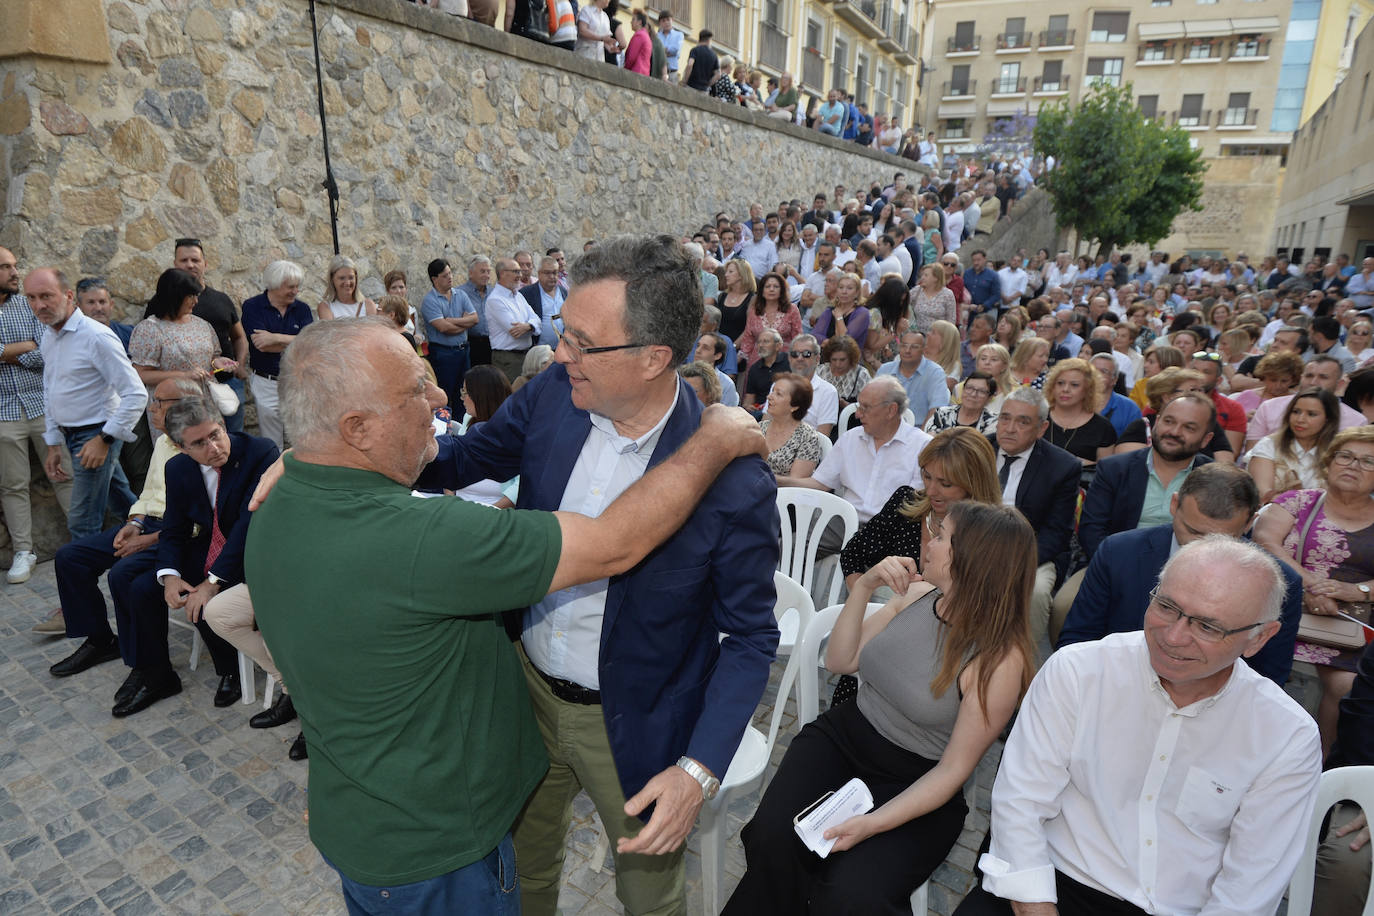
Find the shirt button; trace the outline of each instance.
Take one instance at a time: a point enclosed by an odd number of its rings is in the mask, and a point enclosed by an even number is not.
[[[1147,795],[1146,797],[1146,801],[1152,801],[1153,799],[1153,795]]]
[[[1167,755],[1161,755],[1159,759],[1161,760],[1159,761],[1163,761],[1167,760]]]
[[[1147,846],[1152,846],[1152,840],[1150,839],[1146,839],[1145,844]]]

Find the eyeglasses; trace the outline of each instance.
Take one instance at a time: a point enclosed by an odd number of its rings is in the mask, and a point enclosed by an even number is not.
[[[789,351],[789,356],[792,358],[808,359],[816,355],[816,351],[807,349],[808,350],[797,350]]]
[[[182,398],[161,398],[153,397],[151,400],[152,404],[160,408],[178,403],[184,399]]]
[[[966,385],[965,386],[962,393],[966,396],[977,396],[986,397],[990,395],[990,391],[987,389],[979,387],[970,387]]]
[[[1212,361],[1218,363],[1222,362],[1221,356],[1217,353],[1206,351],[1197,351],[1192,354],[1192,359]]]
[[[560,331],[558,335],[560,346],[566,346],[572,362],[580,362],[584,356],[610,352],[628,349],[641,348],[649,345],[630,343],[606,346],[588,347],[580,347],[567,338],[564,332]],[[552,317],[556,319],[561,318],[561,313]]]
[[[1264,621],[1233,629],[1224,628],[1206,619],[1187,614],[1171,600],[1158,594],[1159,590],[1157,586],[1149,594],[1150,602],[1149,609],[1153,609],[1160,618],[1171,624],[1181,619],[1186,620],[1191,634],[1200,641],[1218,643],[1233,635],[1263,626]]]
[[[1358,463],[1361,469],[1367,471],[1374,471],[1374,456],[1360,455],[1350,451],[1342,449],[1333,453],[1330,460],[1332,464],[1343,466],[1352,466]]]

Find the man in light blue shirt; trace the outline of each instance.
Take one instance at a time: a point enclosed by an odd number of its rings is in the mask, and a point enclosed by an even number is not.
[[[458,292],[465,296],[472,310],[477,315],[477,322],[469,331],[470,357],[470,365],[483,365],[491,363],[491,348],[485,314],[486,300],[491,291],[492,273],[492,265],[489,258],[479,254],[470,260],[468,270],[468,281],[456,288]]]
[[[428,358],[435,372],[438,386],[447,393],[450,405],[457,405],[464,376],[471,363],[468,333],[477,323],[478,317],[468,298],[452,286],[452,267],[443,259],[435,259],[427,266],[432,288],[422,300],[421,316],[425,324],[425,334],[429,348]]]
[[[749,223],[753,238],[741,241],[739,248],[739,256],[749,263],[757,281],[772,269],[778,260],[776,245],[767,237],[765,222],[760,218]]]
[[[917,331],[909,331],[901,337],[898,358],[882,365],[877,372],[878,376],[893,376],[901,383],[908,396],[908,405],[916,419],[917,428],[923,427],[934,410],[950,403],[949,392],[944,371],[935,361],[923,359],[926,342],[925,335]]]
[[[679,66],[679,58],[683,40],[683,34],[673,28],[673,20],[671,12],[663,9],[658,18],[659,38],[662,43],[666,58],[667,81],[673,82],[677,81]]]

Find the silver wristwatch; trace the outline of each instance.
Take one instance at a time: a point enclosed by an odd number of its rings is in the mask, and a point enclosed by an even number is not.
[[[1371,587],[1367,584],[1360,583],[1354,586],[1362,593],[1363,600],[1369,600],[1371,596]]]
[[[712,775],[694,759],[682,755],[675,764],[687,773],[701,785],[704,800],[709,801],[715,798],[720,788],[720,781]]]

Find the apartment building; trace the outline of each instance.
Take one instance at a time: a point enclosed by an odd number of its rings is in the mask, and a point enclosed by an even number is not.
[[[671,12],[678,27],[686,33],[685,51],[703,27],[712,31],[714,48],[774,76],[790,71],[804,93],[823,99],[829,89],[837,86],[853,93],[873,112],[891,116],[907,127],[918,120],[916,101],[921,83],[920,44],[929,3],[922,0],[690,0],[668,0],[661,8]]]
[[[1141,108],[1148,114],[1184,128],[1206,156],[1283,154],[1293,128],[1276,124],[1276,100],[1287,35],[1290,0],[1151,0],[1104,6],[1082,0],[1066,0],[1033,8],[1011,0],[950,0],[937,4],[931,23],[933,74],[922,104],[923,123],[935,130],[943,151],[971,151],[992,132],[995,122],[1066,98],[1074,103],[1093,83],[1132,84]]]

